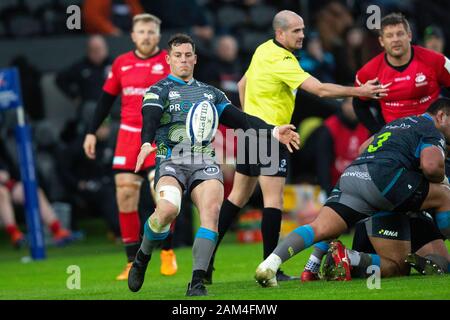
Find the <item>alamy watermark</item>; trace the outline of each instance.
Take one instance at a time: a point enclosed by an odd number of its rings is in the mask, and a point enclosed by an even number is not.
[[[202,145],[201,143],[191,144],[185,134],[185,130],[179,130],[176,138],[173,133],[169,135],[169,139],[173,141],[181,141],[170,150],[171,161],[176,164],[228,164],[256,164],[260,165],[261,175],[274,175],[286,166],[280,159],[280,144],[276,139],[272,137],[272,130],[262,129],[257,130],[253,129],[244,130],[240,129],[226,129],[224,135],[220,130],[216,133],[214,139],[211,144],[207,142]],[[214,150],[215,156],[211,156],[211,150]],[[166,153],[160,156],[163,158],[168,154]],[[236,157],[234,154],[236,149]]]
[[[79,266],[77,265],[71,265],[67,267],[66,272],[69,275],[66,281],[66,287],[70,290],[80,290],[81,288],[81,270]]]
[[[375,265],[372,265],[367,268],[366,272],[369,276],[370,275],[367,279],[366,284],[368,289],[370,290],[377,289],[381,289],[381,270],[379,266]]]
[[[81,10],[79,6],[77,5],[71,5],[67,7],[66,12],[69,16],[66,20],[66,25],[67,29],[72,30],[81,30]]]
[[[381,10],[379,6],[375,5],[369,5],[366,10],[366,12],[369,16],[366,21],[366,25],[369,30],[380,30],[381,26]]]

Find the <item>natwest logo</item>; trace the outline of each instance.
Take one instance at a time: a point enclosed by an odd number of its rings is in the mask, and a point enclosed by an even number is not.
[[[124,96],[129,96],[134,95],[143,96],[146,92],[147,88],[143,88],[129,87],[124,87],[122,91]]]

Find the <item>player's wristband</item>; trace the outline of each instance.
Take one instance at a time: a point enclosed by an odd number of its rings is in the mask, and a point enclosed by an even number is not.
[[[276,139],[278,139],[279,135],[279,128],[277,125],[272,131],[272,136]]]
[[[142,144],[141,149],[145,148],[143,147],[150,146],[151,148],[151,144],[148,142],[144,142],[146,143]]]

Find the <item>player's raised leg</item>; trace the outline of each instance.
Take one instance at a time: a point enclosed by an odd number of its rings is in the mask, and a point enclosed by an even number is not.
[[[149,261],[150,261],[153,250],[158,247],[161,243],[168,235],[170,231],[170,226],[172,222],[176,217],[180,210],[182,189],[179,183],[174,177],[164,176],[159,181],[156,188],[156,192],[157,196],[155,212],[149,218],[145,223],[143,240],[137,253],[129,273],[128,282],[129,289],[134,292],[139,291],[144,281],[145,273]]]
[[[205,284],[212,284],[212,275],[214,268],[214,262],[216,253],[223,238],[226,233],[239,214],[240,210],[244,207],[249,200],[256,186],[257,181],[257,177],[254,177],[235,172],[232,190],[227,199],[223,201],[220,211],[218,227],[218,237],[217,244],[206,273],[205,278]]]
[[[259,179],[260,184],[263,195],[264,203],[263,215],[261,225],[261,229],[263,240],[263,258],[266,259],[274,250],[278,244],[281,226],[283,202],[283,191],[286,178],[282,176],[260,176]],[[287,275],[282,270],[277,270],[277,281],[285,281],[298,279],[299,278]]]
[[[193,271],[191,283],[188,285],[187,296],[200,296],[207,295],[207,291],[204,285],[204,281],[210,260],[216,246],[218,235],[218,225],[219,213],[223,198],[223,184],[218,180],[213,179],[202,182],[193,189],[191,195],[193,201],[199,210],[201,226],[197,232],[193,246]]]
[[[286,237],[275,249],[273,253],[258,266],[255,277],[259,284],[265,287],[270,287],[277,286],[276,273],[281,264],[300,252],[309,247],[313,244],[320,241],[337,237],[347,229],[347,224],[339,214],[329,206],[324,206],[320,211],[318,217],[312,223],[297,228]]]

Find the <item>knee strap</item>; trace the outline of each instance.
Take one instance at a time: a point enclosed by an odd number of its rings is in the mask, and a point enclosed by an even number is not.
[[[162,186],[156,189],[156,202],[157,202],[162,199],[163,199],[169,202],[174,205],[177,209],[177,215],[179,214],[181,207],[181,200],[182,196],[180,191],[177,187],[168,185],[164,186]]]

